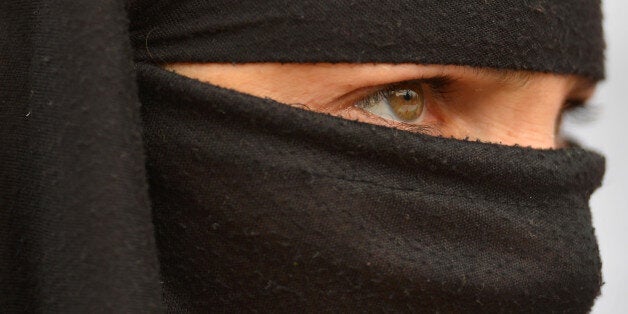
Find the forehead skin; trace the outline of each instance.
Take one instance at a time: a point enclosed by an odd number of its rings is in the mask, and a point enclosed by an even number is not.
[[[541,148],[553,148],[561,146],[555,135],[563,104],[568,100],[585,100],[591,96],[596,85],[592,82],[579,76],[533,72],[512,71],[445,65],[396,64],[290,64],[268,63],[228,64],[215,63],[195,64],[166,64],[165,68],[189,77],[256,96],[270,98],[282,103],[305,105],[307,109],[336,115],[349,119],[401,128],[405,126],[352,110],[345,110],[347,101],[356,93],[373,93],[373,87],[405,81],[438,77],[447,77],[454,81],[448,102],[440,106],[438,119],[434,118],[432,123],[438,131],[433,135],[475,139],[508,145],[520,145]]]

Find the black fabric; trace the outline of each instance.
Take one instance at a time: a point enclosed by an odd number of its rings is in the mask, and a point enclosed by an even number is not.
[[[167,306],[198,312],[216,311],[343,312],[564,312],[585,313],[592,305],[601,285],[600,262],[588,205],[589,196],[600,183],[604,169],[604,158],[579,148],[537,150],[430,137],[315,113],[207,85],[149,65],[140,67],[140,94],[142,98],[149,179]]]
[[[600,0],[549,1],[545,0],[458,0],[454,1],[414,0],[381,1],[363,0],[335,0],[331,1],[309,0],[291,1],[287,0],[245,1],[217,0],[211,1],[197,0],[164,1],[136,0],[131,5],[131,34],[136,60],[152,62],[194,61],[201,62],[373,62],[454,64],[498,68],[579,74],[598,80],[604,77],[604,43],[602,32]]]
[[[343,120],[228,91],[175,75],[148,64],[165,61],[404,62],[448,63],[581,74],[596,79],[603,77],[600,18],[598,1],[442,2],[291,2],[280,3],[157,1],[151,4],[118,0],[86,1],[34,0],[0,2],[0,311],[10,313],[186,312],[211,310],[448,311],[588,311],[600,289],[600,262],[587,203],[591,192],[599,185],[604,166],[603,157],[583,149],[535,150],[437,138]]]
[[[0,313],[26,312],[93,313],[154,312],[161,307],[161,288],[145,171],[138,98],[124,7],[120,1],[58,1],[0,1]]]

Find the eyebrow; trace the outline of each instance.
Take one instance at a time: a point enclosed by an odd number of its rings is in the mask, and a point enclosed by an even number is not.
[[[518,87],[523,87],[532,79],[537,75],[546,74],[562,75],[558,73],[552,73],[529,71],[502,69],[480,68],[472,68],[473,72],[478,75],[496,78],[500,83]],[[574,80],[574,90],[579,91],[585,91],[590,90],[596,87],[597,82],[587,77],[575,75],[563,74],[573,80]]]
[[[516,86],[524,86],[536,75],[541,74],[538,72],[526,71],[522,71],[506,69],[479,68],[478,68],[472,68],[473,73],[480,76],[484,76],[494,78],[499,82],[503,84],[511,85]]]

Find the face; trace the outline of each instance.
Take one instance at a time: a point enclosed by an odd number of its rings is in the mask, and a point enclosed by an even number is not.
[[[562,114],[567,110],[584,103],[593,93],[595,85],[582,77],[531,72],[522,72],[482,69],[458,66],[403,64],[290,64],[268,63],[228,64],[170,64],[165,67],[182,75],[256,96],[270,98],[279,102],[358,121],[435,135],[510,145],[530,146],[536,148],[556,148],[564,146],[558,134]]]

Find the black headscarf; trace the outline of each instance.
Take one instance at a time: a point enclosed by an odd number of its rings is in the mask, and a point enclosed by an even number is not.
[[[603,157],[581,148],[543,150],[443,139],[355,122],[306,111],[180,77],[155,65],[165,62],[401,62],[452,64],[582,75],[596,81],[604,77],[600,1],[362,1],[97,1],[39,1],[0,2],[0,295],[0,307],[6,312],[134,312],[234,310],[261,311],[474,311],[491,312],[588,311],[599,293],[601,265],[588,205],[590,195],[600,183],[604,168]]]

